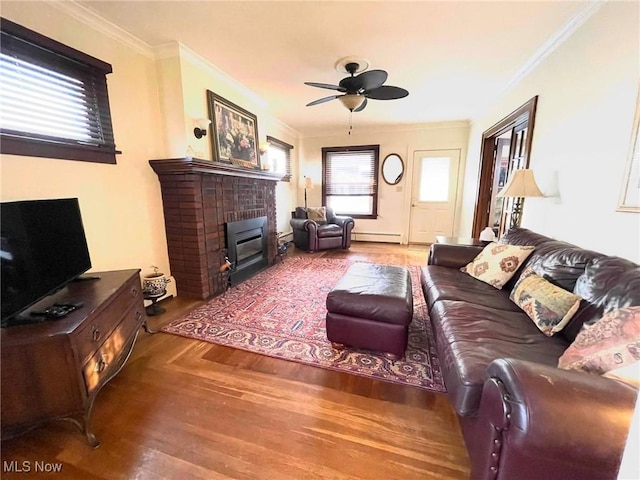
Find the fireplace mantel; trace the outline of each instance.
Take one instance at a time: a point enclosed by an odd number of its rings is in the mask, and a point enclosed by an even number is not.
[[[158,159],[149,161],[152,168],[158,175],[163,174],[187,174],[191,173],[220,175],[276,181],[279,181],[283,178],[282,174],[256,169],[252,169],[239,167],[226,163],[194,158],[176,158],[172,159]]]

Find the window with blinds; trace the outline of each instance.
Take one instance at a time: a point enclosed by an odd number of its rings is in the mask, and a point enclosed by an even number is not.
[[[334,209],[336,214],[348,215],[357,218],[377,218],[378,175],[379,155],[379,145],[367,145],[369,146],[327,147],[322,149],[323,161],[322,165],[323,173],[322,198],[323,204]]]
[[[0,152],[9,154],[78,160],[116,164],[116,151],[109,106],[106,77],[112,70],[111,65],[2,18],[0,24],[2,49],[0,53]]]
[[[282,141],[270,136],[267,136],[267,142],[269,143],[268,154],[268,158],[270,170],[283,175],[282,181],[289,182],[291,177],[291,151],[294,147]]]

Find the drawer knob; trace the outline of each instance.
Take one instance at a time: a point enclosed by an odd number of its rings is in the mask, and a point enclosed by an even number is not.
[[[99,329],[95,326],[92,327],[91,339],[93,342],[97,342],[100,338],[101,337],[101,333]]]
[[[106,355],[102,355],[100,359],[96,364],[95,366],[95,370],[98,374],[102,372],[106,369],[109,364],[108,364]]]
[[[134,287],[132,287],[130,292],[132,296],[133,297],[137,297],[139,293],[139,292],[138,288]]]
[[[138,320],[142,319],[142,313],[140,311],[136,311],[136,319]]]

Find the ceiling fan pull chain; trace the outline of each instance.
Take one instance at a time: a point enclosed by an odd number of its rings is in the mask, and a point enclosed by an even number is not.
[[[352,110],[350,110],[349,117],[349,128],[348,135],[351,135],[352,125]]]

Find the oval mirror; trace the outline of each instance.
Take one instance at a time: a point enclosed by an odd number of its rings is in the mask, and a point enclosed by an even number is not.
[[[404,165],[402,160],[399,155],[395,154],[389,154],[384,160],[382,166],[382,175],[383,179],[387,184],[391,185],[395,185],[399,183],[403,176],[404,170]]]

